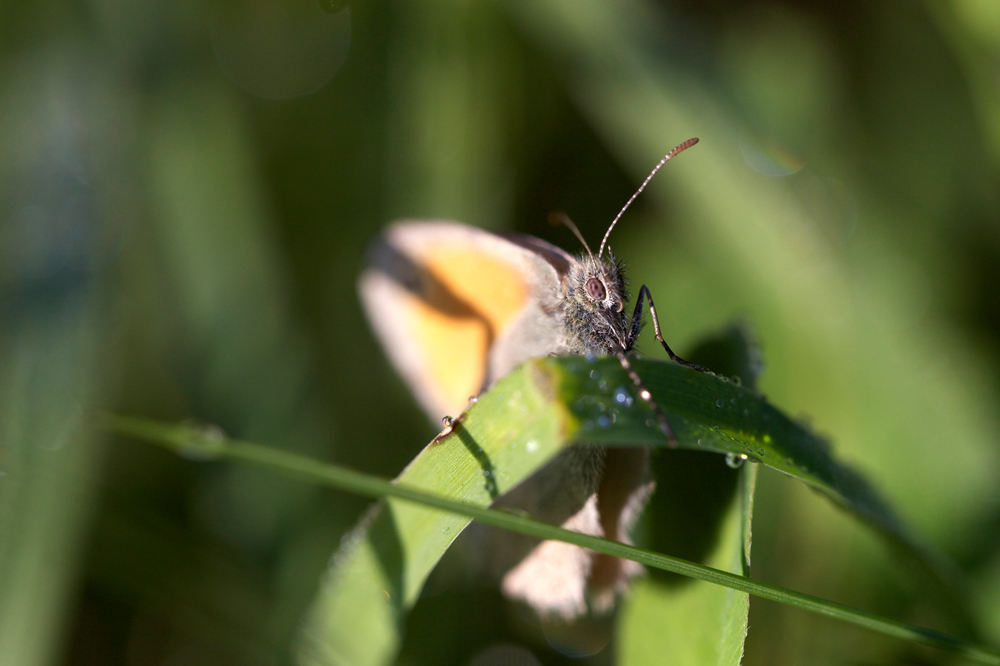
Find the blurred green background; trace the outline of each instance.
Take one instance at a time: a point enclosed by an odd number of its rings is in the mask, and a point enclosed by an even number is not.
[[[389,220],[431,216],[529,232],[576,251],[571,234],[545,224],[550,210],[568,212],[592,244],[660,156],[691,135],[702,141],[667,167],[625,217],[611,240],[635,284],[650,285],[668,339],[681,355],[706,333],[742,317],[756,329],[767,365],[760,387],[777,406],[808,421],[881,488],[917,533],[953,558],[963,572],[986,639],[1000,645],[1000,4],[993,0],[914,2],[585,0],[231,0],[9,1],[0,12],[0,666],[289,664],[299,623],[331,554],[368,502],[226,463],[195,464],[144,444],[107,438],[89,426],[88,416],[100,409],[216,424],[228,433],[392,477],[434,433],[388,365],[361,315],[354,288],[366,245]],[[921,592],[874,535],[801,484],[764,469],[757,489],[754,577],[910,621],[938,623]],[[498,643],[521,645],[545,665],[565,661],[518,621],[493,589],[453,582],[431,586],[411,617],[401,664],[496,663],[481,651]],[[754,599],[744,664],[951,664],[943,655]],[[613,663],[611,647],[591,661]]]

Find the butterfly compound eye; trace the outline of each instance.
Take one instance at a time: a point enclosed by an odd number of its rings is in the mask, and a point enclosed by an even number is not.
[[[590,278],[586,283],[585,288],[588,295],[591,299],[598,301],[603,301],[607,295],[606,289],[603,283],[597,278]]]

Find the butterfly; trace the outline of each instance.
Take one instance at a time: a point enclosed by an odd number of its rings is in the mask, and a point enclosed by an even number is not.
[[[359,281],[359,293],[368,319],[390,358],[425,411],[436,422],[446,419],[445,433],[458,424],[447,415],[461,414],[473,397],[528,358],[555,355],[607,354],[617,357],[643,399],[651,405],[667,441],[677,443],[668,421],[626,356],[634,347],[643,324],[644,304],[648,299],[655,335],[671,360],[700,371],[704,369],[677,356],[663,338],[650,290],[642,284],[630,317],[626,312],[629,296],[623,264],[608,248],[609,235],[627,209],[666,162],[698,141],[695,137],[675,147],[656,166],[610,224],[595,255],[571,219],[557,214],[554,220],[567,226],[587,251],[576,256],[540,239],[520,233],[496,234],[451,221],[402,221],[391,225],[373,247]],[[503,496],[494,504],[519,508],[538,519],[581,532],[629,543],[629,533],[653,489],[647,449],[589,447],[569,447],[530,479]],[[590,610],[606,611],[642,567],[636,563],[593,553],[568,544],[507,535],[484,548],[507,596],[527,603],[542,616],[573,620]]]

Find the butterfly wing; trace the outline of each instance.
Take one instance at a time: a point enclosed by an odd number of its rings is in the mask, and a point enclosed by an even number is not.
[[[559,351],[561,336],[554,309],[562,295],[562,277],[574,259],[565,252],[541,240],[525,236],[502,236],[453,222],[408,222],[392,224],[373,248],[368,265],[360,278],[359,293],[369,319],[389,356],[429,416],[435,420],[462,412],[470,398],[523,360]]]
[[[430,417],[436,421],[445,415],[457,415],[467,406],[468,398],[527,358],[567,351],[565,331],[555,312],[564,294],[564,279],[576,259],[562,250],[534,237],[513,234],[502,236],[456,223],[411,221],[393,224],[373,246],[368,265],[360,278],[359,291],[366,313],[388,354]],[[598,447],[571,447],[500,501],[503,505],[529,511],[535,518],[588,534],[605,535],[627,542],[627,532],[650,491],[647,452],[607,454]],[[609,606],[628,578],[642,568],[611,558],[596,559],[593,553],[569,544],[518,537],[481,527],[472,533],[491,570],[503,576],[502,588],[508,596],[528,603],[542,616],[570,620],[586,612],[588,587],[601,608]]]

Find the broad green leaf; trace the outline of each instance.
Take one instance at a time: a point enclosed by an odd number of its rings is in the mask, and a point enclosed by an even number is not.
[[[635,395],[635,389],[616,359],[572,357],[531,360],[500,381],[467,412],[461,426],[439,443],[429,445],[397,479],[398,483],[478,506],[487,506],[495,497],[518,484],[569,443],[667,447],[650,407]],[[389,499],[387,508],[376,508],[346,542],[335,558],[306,625],[300,656],[302,664],[385,664],[398,650],[400,625],[433,567],[469,519]],[[828,445],[774,408],[763,397],[727,378],[660,361],[636,360],[634,365],[669,418],[682,448],[714,452],[762,463],[803,480],[914,551],[918,549],[893,514],[861,478],[834,460]]]
[[[350,664],[362,666],[390,663],[399,646],[399,625],[406,611],[413,605],[427,576],[453,541],[469,523],[469,518],[390,499],[383,505],[378,505],[346,541],[334,559],[305,628],[299,661],[304,664]],[[469,410],[459,429],[439,443],[429,445],[398,477],[397,482],[479,506],[487,506],[492,500],[530,475],[565,446],[578,423],[555,397],[558,368],[531,362],[498,383]]]
[[[995,82],[995,63],[1000,53],[1000,16],[1000,4],[975,0],[957,0],[949,3],[924,3],[937,23],[943,35],[949,40],[955,56],[963,63],[964,79],[973,91],[972,100],[977,107],[981,130],[987,139],[991,159],[994,165],[1000,163],[1000,91]],[[974,591],[979,617],[983,618],[985,634],[993,641],[1000,641],[1000,554],[994,550],[990,555],[991,563],[979,567],[969,585]],[[984,391],[979,397],[985,404],[992,404],[991,396]],[[992,513],[992,525],[996,520],[996,501]],[[967,152],[963,151],[963,160],[968,159]]]
[[[619,641],[619,663],[625,666],[667,662],[679,666],[738,665],[742,659],[744,641],[748,627],[749,595],[743,592],[676,577],[668,583],[651,576],[637,582],[624,604]],[[750,560],[750,541],[753,497],[758,465],[748,464],[741,466],[738,491],[730,500],[712,552],[704,563],[715,568],[749,576]]]
[[[938,603],[969,624],[967,604],[952,572],[951,564],[914,537],[903,525],[896,514],[862,476],[833,457],[830,444],[772,406],[764,397],[726,378],[699,373],[679,365],[639,359],[633,364],[670,420],[682,448],[710,451],[763,464],[805,482],[882,533],[903,563],[924,574]],[[665,446],[651,433],[654,421],[641,404],[627,409],[609,408],[621,388],[629,386],[628,378],[614,359],[587,360],[574,358],[549,361],[566,369],[560,395],[581,424],[574,437],[576,442]],[[601,426],[613,420],[615,428]]]
[[[749,577],[752,510],[758,465],[742,464],[735,469],[714,455],[702,452],[657,450],[652,460],[657,489],[644,515],[648,546],[659,552],[667,552],[720,569]],[[748,593],[707,585],[653,569],[648,577],[638,581],[624,601],[619,623],[618,662],[627,665],[668,661],[672,664],[735,666],[741,661],[747,631],[750,599]],[[743,377],[743,384],[754,389],[761,366],[757,348],[745,328],[737,325],[702,342],[690,355],[690,360],[733,376]]]

